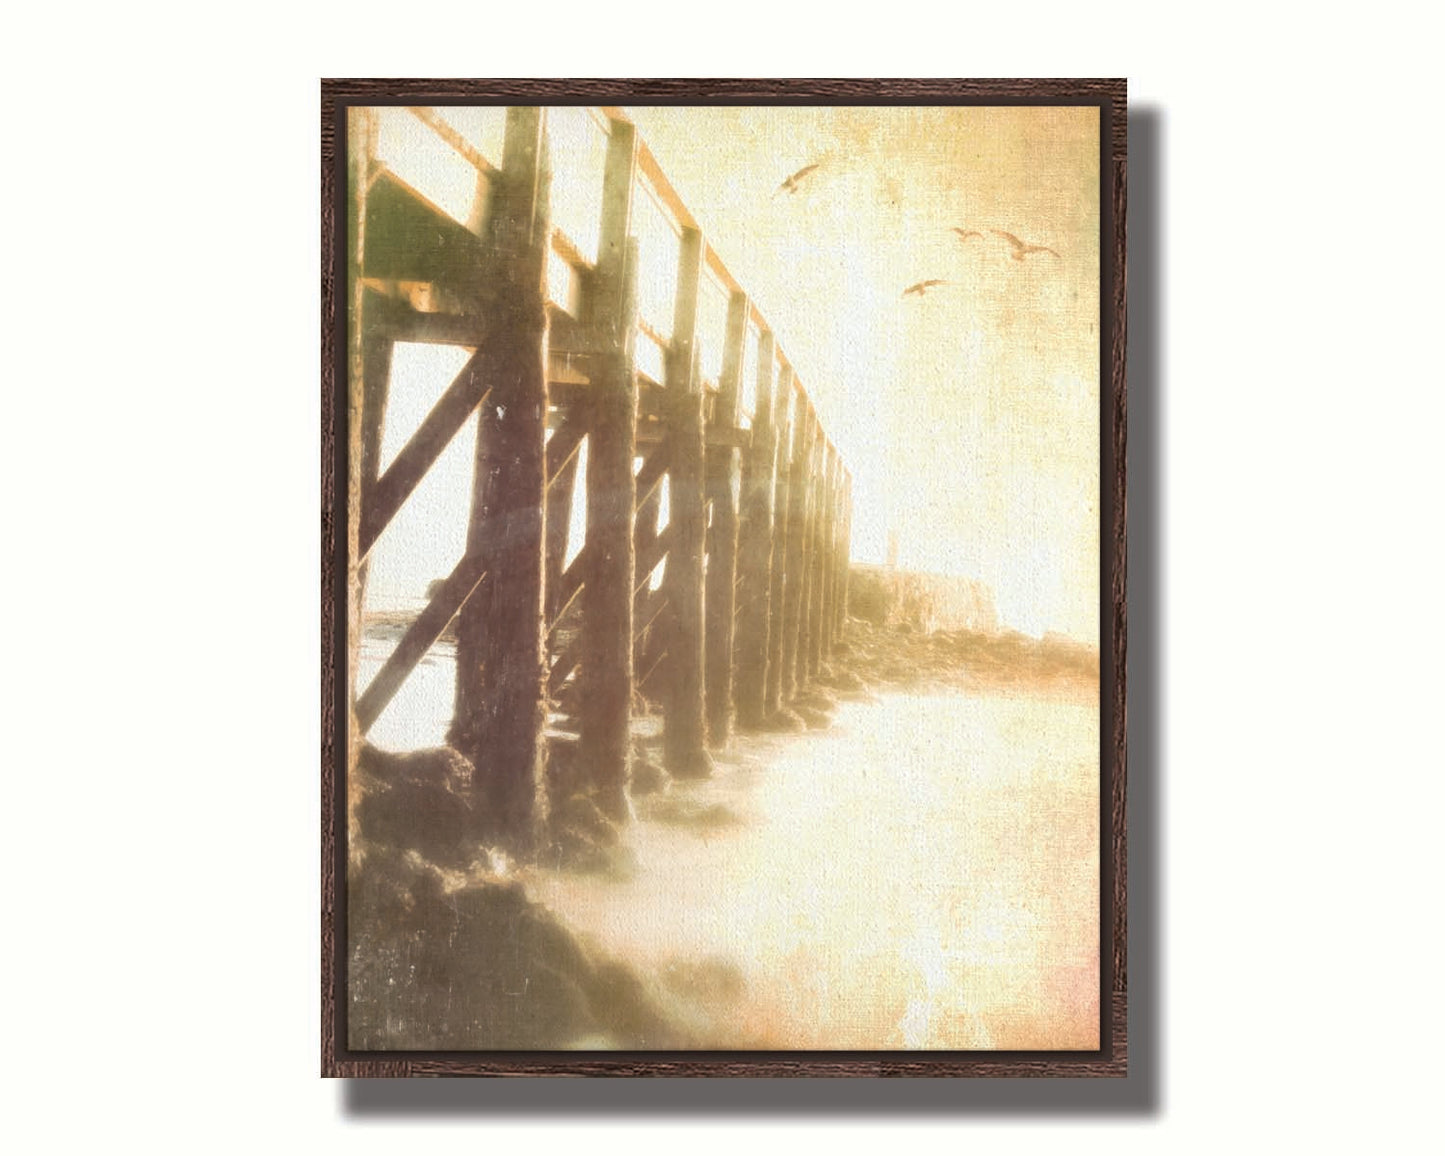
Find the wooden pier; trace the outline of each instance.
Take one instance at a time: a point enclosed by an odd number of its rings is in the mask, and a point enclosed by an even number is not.
[[[704,777],[734,728],[772,727],[826,667],[846,620],[852,477],[792,364],[744,287],[737,283],[621,109],[591,109],[591,124],[606,140],[595,262],[550,219],[553,167],[569,160],[549,150],[546,109],[506,109],[504,146],[495,165],[437,109],[400,109],[476,172],[474,210],[464,222],[445,212],[376,156],[376,110],[352,109],[349,126],[350,612],[350,668],[355,679],[368,556],[408,498],[472,414],[479,412],[465,552],[368,685],[354,687],[353,750],[428,650],[455,623],[458,674],[449,740],[490,783],[486,805],[523,852],[546,831],[549,720],[571,719],[578,776],[604,815],[625,821],[639,691],[661,705],[663,766],[675,777]],[[396,342],[442,343],[471,351],[466,364],[385,471],[378,468]],[[670,333],[640,315],[635,211],[643,195],[661,209],[679,238]],[[706,378],[699,319],[704,288],[727,302],[717,379]],[[579,471],[586,504],[585,541],[568,543]],[[569,285],[548,284],[561,259]],[[669,518],[660,528],[664,484]]]

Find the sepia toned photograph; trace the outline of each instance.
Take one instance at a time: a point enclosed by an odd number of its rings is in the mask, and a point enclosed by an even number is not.
[[[1111,370],[1124,342],[1111,313],[1110,100],[1056,81],[1057,99],[596,104],[340,99],[334,144],[331,507],[324,522],[332,615],[325,650],[334,739],[326,754],[330,1022],[338,1053],[381,1058],[419,1053],[838,1053],[1111,1056],[1113,818],[1116,684],[1113,607],[1122,594],[1122,522],[1115,524]]]

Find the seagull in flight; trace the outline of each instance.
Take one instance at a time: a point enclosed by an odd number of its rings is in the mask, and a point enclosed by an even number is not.
[[[775,191],[774,196],[785,191],[792,194],[797,192],[801,180],[818,168],[821,162],[815,162],[800,169],[785,179]]]
[[[931,288],[942,285],[953,284],[949,281],[938,279],[930,279],[913,284],[903,291],[902,296],[916,295],[922,297]]]
[[[960,240],[965,242],[972,237],[982,237],[983,235],[980,231],[971,229],[966,229],[959,227],[952,227],[951,231],[955,232],[959,236]]]
[[[990,229],[993,233],[1007,240],[1013,248],[1013,260],[1022,261],[1028,255],[1034,253],[1047,253],[1059,259],[1059,254],[1050,248],[1026,242],[1011,233],[995,229]]]

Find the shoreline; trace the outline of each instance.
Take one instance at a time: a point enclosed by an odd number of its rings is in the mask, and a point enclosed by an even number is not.
[[[734,834],[743,819],[723,805],[708,806],[657,766],[658,718],[652,705],[634,722],[633,824],[613,825],[564,777],[570,736],[563,725],[552,729],[552,826],[536,867],[512,862],[485,837],[485,782],[492,768],[475,768],[444,747],[401,754],[366,746],[351,805],[351,872],[352,1046],[374,1051],[401,1048],[739,1048],[758,1043],[720,1030],[718,1016],[699,1014],[698,1003],[734,996],[742,978],[716,959],[681,960],[669,970],[641,969],[614,958],[536,897],[539,871],[624,887],[636,868],[636,823],[658,824],[702,840]],[[921,633],[904,624],[883,626],[852,619],[837,650],[813,684],[788,704],[788,725],[744,733],[718,753],[717,777],[733,773],[738,749],[772,749],[780,759],[794,745],[787,732],[825,732],[841,701],[879,702],[879,694],[940,692],[1098,703],[1098,653],[1071,641],[961,630]]]

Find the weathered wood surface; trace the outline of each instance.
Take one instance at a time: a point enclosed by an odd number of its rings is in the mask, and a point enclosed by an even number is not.
[[[748,450],[742,480],[738,568],[738,613],[734,683],[738,722],[741,726],[760,728],[765,718],[772,568],[776,445],[773,382],[775,352],[773,333],[764,330],[758,338],[756,402],[752,421],[752,442]]]
[[[361,330],[363,350],[363,399],[361,414],[360,506],[364,514],[374,503],[384,425],[394,343],[391,338],[379,333],[368,314],[384,304],[364,292],[361,296]],[[363,590],[366,584],[366,563],[363,558],[359,580]]]
[[[821,575],[821,597],[817,662],[820,666],[832,655],[836,569],[835,559],[836,549],[837,495],[836,478],[839,457],[834,446],[829,441],[821,484],[823,496],[822,509],[822,522],[819,538],[820,546],[817,564]]]
[[[530,849],[545,816],[543,731],[547,701],[544,626],[547,364],[546,260],[550,235],[549,203],[550,175],[542,109],[520,107],[508,109],[503,165],[493,190],[493,208],[484,239],[484,275],[493,334],[472,360],[491,395],[479,421],[467,553],[485,559],[488,574],[458,615],[455,713],[449,738],[492,786],[489,811],[515,848]]]
[[[639,469],[636,481],[636,511],[634,535],[634,553],[636,561],[634,579],[634,665],[635,685],[640,686],[646,673],[642,666],[652,631],[662,628],[656,622],[657,615],[642,618],[643,601],[649,590],[653,573],[666,552],[655,549],[659,540],[662,489],[670,456],[670,446],[665,442],[655,448]]]
[[[667,364],[670,421],[668,435],[672,450],[669,497],[670,526],[674,533],[665,578],[667,593],[667,695],[664,720],[664,762],[674,777],[706,777],[713,767],[705,746],[707,737],[704,704],[704,568],[706,528],[703,402],[697,323],[703,240],[700,230],[685,227],[681,235],[672,342]]]
[[[484,344],[472,356],[396,457],[371,488],[373,500],[363,511],[359,548],[364,558],[380,535],[473,412],[488,399],[496,380],[494,366],[507,358],[508,350],[491,350]]]
[[[820,532],[822,523],[823,479],[823,464],[826,448],[821,426],[815,415],[812,451],[807,468],[807,483],[808,497],[805,526],[805,544],[804,563],[806,578],[799,648],[798,681],[800,685],[811,681],[817,676],[820,650],[821,620],[822,570],[820,566]]]
[[[355,708],[358,728],[362,734],[368,731],[399,689],[406,678],[437,641],[480,584],[486,574],[486,560],[481,554],[467,554],[459,561],[423,610],[409,625],[397,645],[357,699]]]
[[[707,535],[705,670],[706,715],[710,742],[715,746],[723,746],[730,738],[734,713],[734,631],[739,520],[738,491],[740,483],[738,450],[731,446],[709,445],[707,452],[707,486],[711,514]],[[732,432],[738,426],[744,347],[747,335],[749,300],[740,290],[730,296],[719,386],[709,432]]]
[[[347,776],[354,772],[362,730],[355,718],[356,676],[360,649],[362,608],[364,604],[361,535],[364,483],[364,431],[368,420],[365,406],[366,384],[366,343],[362,322],[365,291],[361,277],[366,251],[367,191],[372,118],[366,109],[348,109],[346,123],[349,150],[347,172],[346,221],[346,307],[351,318],[346,349],[347,462],[346,493],[346,634],[349,714],[347,731],[346,760]]]
[[[799,660],[801,649],[807,579],[806,565],[809,488],[809,469],[815,431],[815,424],[810,404],[801,393],[789,470],[788,498],[784,545],[786,578],[783,602],[781,669],[781,691],[784,701],[793,698],[803,681]]]
[[[852,516],[852,477],[845,470],[843,483],[842,509],[843,513],[838,556],[839,580],[839,590],[837,610],[838,633],[841,638],[846,628],[848,612]]]
[[[579,764],[585,779],[592,783],[599,808],[616,822],[629,818],[627,788],[631,750],[630,727],[633,680],[633,621],[635,477],[633,471],[638,389],[634,361],[638,251],[636,241],[629,241],[635,162],[635,133],[630,124],[612,123],[605,172],[599,261],[590,311],[594,345],[599,351],[590,392],[591,440],[587,466],[587,549],[589,560],[582,596],[582,635]]]
[[[554,630],[564,606],[559,603],[564,567],[570,539],[570,525],[579,459],[579,454],[569,454],[557,470],[548,470],[549,481],[546,493],[545,535],[546,539],[545,604],[545,618],[549,631]],[[548,444],[549,452],[557,437],[555,432]]]
[[[784,687],[785,599],[790,579],[787,556],[793,444],[799,429],[799,399],[791,371],[786,369],[780,375],[776,401],[779,435],[776,442],[774,465],[774,518],[769,602],[771,615],[768,643],[765,689],[765,716],[772,716],[781,709]]]

